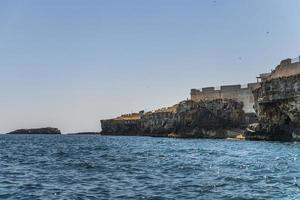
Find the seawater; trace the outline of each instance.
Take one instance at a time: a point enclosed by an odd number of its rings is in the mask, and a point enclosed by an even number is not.
[[[141,137],[119,137],[88,135],[0,135],[0,199],[152,199],[287,199],[300,199],[300,143],[259,142],[199,139],[180,139]]]

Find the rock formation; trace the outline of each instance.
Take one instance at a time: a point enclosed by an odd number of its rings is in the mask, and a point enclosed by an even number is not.
[[[215,99],[217,100],[195,102],[190,100],[184,101],[171,107],[158,110],[157,111],[144,113],[144,112],[129,114],[131,115],[123,115],[114,119],[105,120],[101,120],[102,134],[115,135],[136,135],[159,136],[182,137],[216,138],[236,137],[241,131],[237,130],[245,126],[245,114],[243,110],[243,103],[225,99]]]
[[[48,128],[44,128],[30,129],[21,129],[17,130],[7,133],[8,134],[61,134],[60,130],[56,128],[46,127]]]
[[[101,134],[112,135],[137,135],[142,133],[138,132],[141,130],[141,121],[140,114],[138,113],[132,113],[134,114],[123,115],[119,117],[112,119],[105,120],[101,120],[101,124],[102,130]]]
[[[146,135],[157,136],[167,136],[171,133],[175,131],[177,119],[176,120],[176,115],[178,104],[175,105],[171,107],[165,108],[164,108],[157,110],[153,112],[149,112],[142,115],[141,116],[141,129],[140,131]]]
[[[100,132],[77,132],[75,133],[68,133],[68,135],[100,135]]]
[[[246,139],[255,140],[278,140],[283,141],[300,140],[300,75],[292,75],[294,76],[282,77],[268,80],[261,82],[261,86],[255,90],[253,92],[255,100],[255,105],[254,107],[258,116],[259,123],[251,125],[247,128],[246,135]]]
[[[230,130],[242,127],[245,119],[243,108],[243,104],[232,100],[226,100],[218,99],[211,101],[202,101],[198,103],[193,101],[186,101],[180,104],[177,109],[176,118],[177,119],[175,135],[177,135],[180,137],[189,137],[212,138],[225,138],[230,137]]]

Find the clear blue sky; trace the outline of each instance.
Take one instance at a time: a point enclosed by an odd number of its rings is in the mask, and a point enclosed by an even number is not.
[[[50,126],[58,127],[64,132],[100,130],[99,120],[134,111],[157,108],[174,104],[189,97],[190,89],[223,84],[229,84],[253,82],[257,74],[270,71],[282,58],[295,57],[300,54],[300,0],[143,0],[34,0],[0,0],[0,7],[0,133],[19,128]]]

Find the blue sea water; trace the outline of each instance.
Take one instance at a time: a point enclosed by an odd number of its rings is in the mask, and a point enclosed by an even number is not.
[[[300,199],[300,143],[287,143],[196,139],[180,139],[141,137],[119,137],[88,135],[0,135],[0,199],[152,199],[280,199]]]

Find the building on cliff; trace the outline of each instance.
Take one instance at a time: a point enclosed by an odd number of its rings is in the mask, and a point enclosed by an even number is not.
[[[245,113],[256,113],[253,107],[255,102],[253,94],[253,90],[259,87],[261,82],[281,77],[286,77],[295,75],[300,74],[300,55],[299,57],[292,59],[289,58],[281,61],[279,65],[270,73],[265,73],[261,74],[257,77],[257,83],[248,83],[246,87],[242,87],[241,85],[228,85],[220,86],[220,90],[213,87],[207,87],[200,89],[191,89],[191,100],[198,102],[202,100],[226,99],[232,99],[243,103],[244,105],[243,109]]]
[[[300,55],[299,57],[292,59],[289,58],[281,61],[279,65],[267,76],[266,80],[270,80],[282,77],[287,77],[300,74]]]
[[[196,89],[192,89],[191,92],[191,100],[198,102],[204,100],[225,99],[232,99],[236,101],[243,102],[244,107],[243,108],[244,112],[247,113],[253,113],[255,112],[253,107],[254,103],[254,98],[252,92],[252,90],[258,87],[259,83],[249,83],[248,82],[247,87],[243,87],[240,85],[225,85],[220,87],[220,89],[216,89],[213,87],[208,87],[200,89],[200,90]]]

